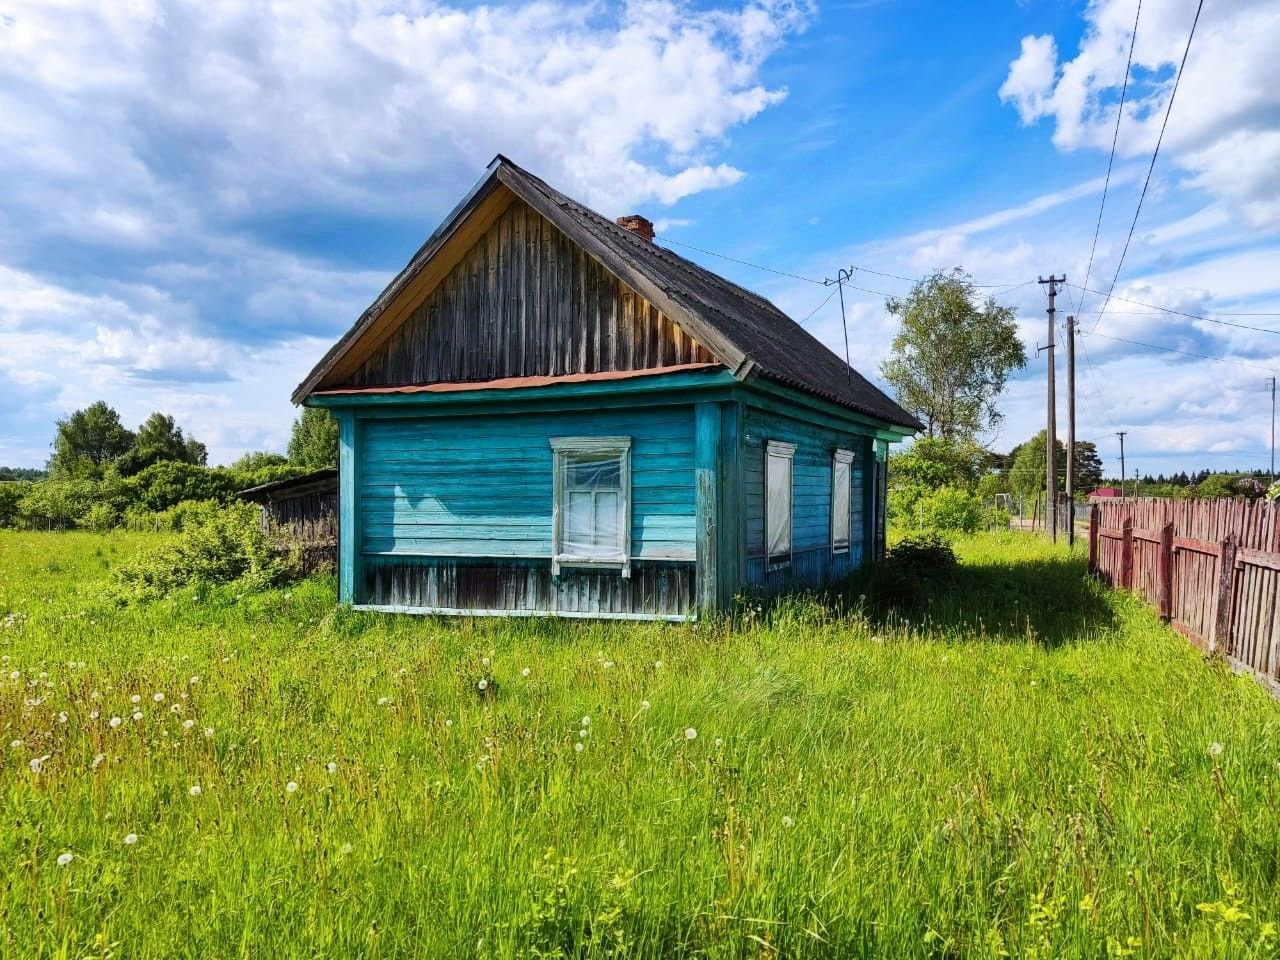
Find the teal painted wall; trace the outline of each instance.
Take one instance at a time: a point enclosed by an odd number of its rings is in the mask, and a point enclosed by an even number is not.
[[[869,465],[873,441],[863,434],[839,430],[747,406],[743,418],[743,491],[747,558],[746,580],[749,585],[778,591],[792,585],[817,586],[842,577],[861,564],[868,545],[867,500],[864,493],[870,472]],[[769,439],[794,443],[792,513],[792,558],[791,565],[768,571],[765,553],[765,444]],[[831,552],[831,514],[833,455],[836,448],[852,450],[851,541],[848,553]]]
[[[694,462],[694,419],[692,406],[659,406],[632,410],[362,420],[359,432],[359,540],[362,555],[543,558],[551,557],[552,455],[548,439],[554,436],[628,436],[632,438],[632,555],[635,559],[694,561],[696,552]]]

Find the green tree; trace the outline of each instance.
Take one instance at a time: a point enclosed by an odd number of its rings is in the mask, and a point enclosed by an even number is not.
[[[53,476],[66,477],[96,474],[105,466],[128,452],[134,446],[134,435],[122,425],[118,413],[103,401],[99,401],[58,421],[49,468]]]
[[[1103,476],[1101,459],[1093,442],[1085,441],[1077,441],[1074,448],[1074,488],[1076,492],[1084,492],[1101,485]]]
[[[287,457],[277,453],[265,451],[248,451],[230,465],[230,469],[241,472],[255,472],[270,467],[277,467],[287,465],[289,461]]]
[[[288,447],[289,462],[304,470],[317,470],[336,466],[338,461],[339,428],[336,420],[326,409],[307,407],[294,423]]]
[[[1002,417],[995,405],[1011,372],[1026,366],[1026,353],[1017,335],[1015,311],[990,298],[978,305],[973,279],[959,267],[949,274],[938,271],[916,283],[905,298],[888,298],[885,309],[900,321],[900,329],[891,346],[891,355],[881,367],[882,376],[895,390],[902,405],[921,420],[928,436],[946,439],[971,439],[1000,423]]]
[[[1010,469],[1010,486],[1013,492],[1025,496],[1033,495],[1044,490],[1046,485],[1046,454],[1047,432],[1042,430],[1029,440],[1014,449]],[[1060,441],[1056,441],[1055,452],[1056,489],[1065,490],[1065,474],[1066,454],[1065,445]]]
[[[125,476],[136,474],[150,465],[164,461],[203,465],[207,462],[207,450],[204,444],[190,437],[186,437],[172,416],[157,412],[151,415],[142,425],[135,436],[134,447],[119,459],[118,467]]]

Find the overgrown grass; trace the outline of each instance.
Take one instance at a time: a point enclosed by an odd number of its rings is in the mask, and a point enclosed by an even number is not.
[[[784,603],[767,623],[679,627],[520,621],[443,621],[338,612],[329,579],[257,594],[195,589],[157,604],[117,609],[92,601],[110,568],[152,537],[0,533],[0,953],[25,957],[868,956],[1276,956],[1280,893],[1280,707],[1248,680],[1205,660],[1136,601],[1085,582],[1081,561],[1035,540],[1004,536],[962,540],[959,576],[912,618],[833,618],[811,602]]]

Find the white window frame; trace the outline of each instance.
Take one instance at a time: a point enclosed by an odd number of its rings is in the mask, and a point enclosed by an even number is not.
[[[778,569],[788,566],[791,562],[794,551],[794,458],[796,444],[784,441],[768,440],[765,446],[765,459],[764,470],[765,532],[764,543],[767,569]],[[786,460],[787,466],[787,504],[785,520],[786,544],[785,556],[782,552],[775,553],[770,549],[772,544],[773,517],[770,508],[771,501],[769,485],[770,470],[769,466],[772,459]]]
[[[550,437],[553,454],[552,575],[558,575],[563,567],[588,567],[620,570],[623,577],[631,576],[631,438],[624,436]],[[578,555],[566,553],[563,546],[564,505],[568,487],[568,467],[574,455],[612,455],[620,459],[619,479],[620,491],[617,523],[619,541],[617,553]]]
[[[831,542],[833,554],[846,554],[850,551],[852,539],[853,473],[854,451],[837,448],[834,452],[832,460],[831,525]],[[842,469],[844,474],[844,485],[847,499],[846,504],[847,508],[842,518],[838,516],[835,508]],[[843,539],[839,535],[840,531],[837,524],[843,520]]]

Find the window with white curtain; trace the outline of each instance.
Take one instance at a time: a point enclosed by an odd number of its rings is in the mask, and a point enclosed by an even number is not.
[[[854,456],[853,451],[838,449],[833,454],[832,485],[831,540],[833,553],[847,553],[850,547],[851,529],[852,466]]]
[[[631,441],[630,437],[563,437],[551,439],[554,463],[553,488],[553,573],[559,574],[561,566],[596,566],[619,568],[624,576],[630,576],[630,510],[631,488],[630,463]]]
[[[792,501],[794,444],[778,441],[768,441],[766,445],[766,467],[765,474],[766,496],[766,538],[768,561],[772,568],[790,563],[792,551]]]

